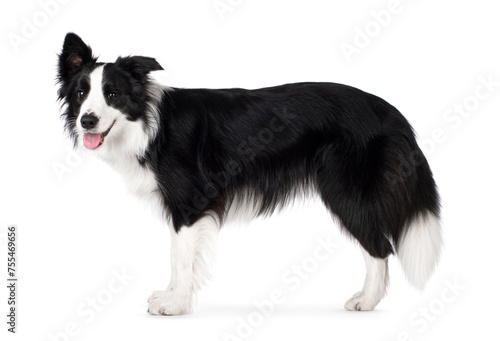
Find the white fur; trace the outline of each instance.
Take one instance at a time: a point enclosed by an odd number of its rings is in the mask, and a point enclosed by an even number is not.
[[[218,222],[211,214],[199,220],[192,227],[182,227],[178,233],[171,229],[171,280],[167,289],[163,291],[156,291],[149,297],[148,302],[150,303],[148,313],[155,315],[178,315],[191,313],[193,301],[197,293],[202,286],[210,277],[210,270],[215,258],[218,233],[220,227]]]
[[[160,116],[159,106],[161,102],[166,91],[173,91],[172,89],[164,85],[157,81],[159,71],[155,71],[150,73],[149,78],[149,82],[147,86],[146,91],[150,98],[147,109],[145,113],[149,123],[145,130],[149,137],[150,142],[156,137],[160,124],[159,122]],[[156,77],[152,75],[156,75]]]
[[[226,216],[224,220],[224,224],[237,223],[248,223],[258,216],[259,208],[261,205],[261,200],[255,200],[255,197],[249,193],[236,198],[232,201],[227,210]]]
[[[407,279],[410,283],[418,289],[423,290],[428,280],[432,274],[439,260],[442,246],[442,238],[439,218],[431,214],[423,216],[419,216],[406,230],[402,236],[397,249],[397,254],[400,260]]]
[[[224,224],[237,223],[249,223],[259,215],[260,209],[263,199],[257,196],[251,190],[244,190],[237,195],[232,201],[229,206],[224,220]],[[310,186],[304,186],[296,191],[295,195],[291,195],[292,199],[288,202],[284,204],[279,204],[272,213],[277,213],[286,207],[289,208],[295,205],[304,204],[305,200],[303,199],[313,198],[316,194],[315,189]]]
[[[375,307],[385,295],[387,287],[389,283],[388,264],[388,259],[381,259],[372,257],[363,247],[361,247],[366,266],[366,275],[364,285],[362,291],[357,293],[349,300],[345,303],[345,307],[347,310],[358,311],[372,311]]]

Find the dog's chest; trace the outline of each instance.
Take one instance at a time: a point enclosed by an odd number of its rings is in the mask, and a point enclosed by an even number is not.
[[[159,204],[159,197],[157,182],[154,174],[146,165],[142,165],[134,158],[131,158],[112,162],[112,166],[121,174],[129,191],[137,196],[152,202],[155,204]]]

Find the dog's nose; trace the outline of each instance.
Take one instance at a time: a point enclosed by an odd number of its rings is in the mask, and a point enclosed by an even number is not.
[[[97,116],[93,114],[84,114],[81,119],[81,124],[83,128],[89,130],[95,128],[97,125],[99,120]]]

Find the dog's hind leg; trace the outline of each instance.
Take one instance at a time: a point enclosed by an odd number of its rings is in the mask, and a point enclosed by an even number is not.
[[[155,315],[179,315],[191,313],[194,299],[201,286],[210,278],[210,269],[215,257],[219,225],[217,219],[210,215],[208,215],[195,222],[191,227],[184,226],[177,233],[172,227],[171,232],[171,280],[167,290],[161,291],[155,291],[148,299],[149,304],[148,313]]]
[[[345,307],[347,310],[358,311],[369,311],[374,309],[375,307],[385,295],[387,287],[389,283],[388,264],[388,260],[372,257],[362,246],[361,248],[366,265],[366,275],[364,285],[362,291],[357,293],[345,303]]]

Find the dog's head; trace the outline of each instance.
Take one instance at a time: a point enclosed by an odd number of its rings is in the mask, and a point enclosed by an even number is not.
[[[91,48],[84,43],[80,37],[70,32],[65,39],[62,51],[59,57],[58,68],[59,98],[65,106],[63,114],[67,131],[72,138],[76,146],[82,146],[100,153],[110,153],[111,149],[124,148],[131,152],[145,148],[144,144],[155,135],[158,124],[158,119],[154,103],[161,100],[162,91],[159,87],[154,85],[149,76],[150,72],[163,69],[155,59],[147,57],[138,56],[120,57],[113,63],[101,63],[93,56]]]

